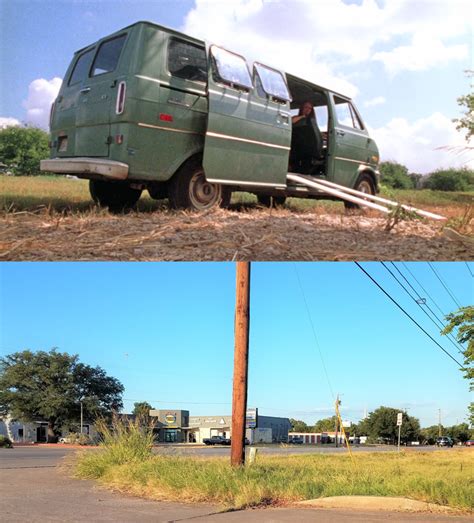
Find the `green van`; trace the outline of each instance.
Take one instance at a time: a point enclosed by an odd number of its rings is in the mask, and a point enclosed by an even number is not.
[[[243,56],[150,22],[137,22],[76,52],[51,110],[51,159],[42,161],[41,170],[90,179],[90,194],[96,202],[115,210],[133,206],[145,188],[154,199],[168,198],[172,207],[202,210],[229,204],[232,191],[245,191],[256,194],[262,204],[282,203],[286,197],[328,198],[327,194],[304,184],[287,179],[287,173],[298,173],[311,178],[329,181],[367,193],[375,194],[378,190],[378,150],[352,101],[347,97],[260,63],[249,65]],[[300,107],[309,102],[312,107],[310,117],[294,118]]]

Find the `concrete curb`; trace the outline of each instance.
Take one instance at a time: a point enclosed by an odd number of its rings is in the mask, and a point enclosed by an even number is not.
[[[331,508],[361,510],[388,511],[413,512],[426,512],[446,514],[462,514],[463,511],[449,507],[427,502],[400,497],[366,496],[337,496],[301,501],[295,505],[300,505],[321,508]]]

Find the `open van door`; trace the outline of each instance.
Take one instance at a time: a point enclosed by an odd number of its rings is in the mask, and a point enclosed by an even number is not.
[[[246,62],[243,57],[216,46],[208,46],[209,70],[208,97],[209,102],[208,123],[205,141],[203,165],[207,180],[211,182],[244,186],[286,187],[286,178],[291,140],[291,122],[289,110],[290,97],[283,73],[256,63],[254,70],[255,88]]]

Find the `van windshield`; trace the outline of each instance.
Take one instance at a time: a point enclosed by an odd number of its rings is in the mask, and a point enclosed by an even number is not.
[[[93,65],[91,76],[96,76],[114,71],[116,67],[125,41],[126,35],[122,35],[102,43],[95,58]]]

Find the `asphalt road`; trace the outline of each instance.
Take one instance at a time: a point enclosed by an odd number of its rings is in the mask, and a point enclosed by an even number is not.
[[[13,449],[0,449],[0,477],[2,488],[0,499],[0,520],[6,523],[22,521],[37,522],[76,522],[80,521],[109,522],[176,522],[190,519],[205,522],[311,522],[318,521],[332,523],[348,521],[374,523],[384,522],[399,523],[408,521],[442,523],[469,522],[473,518],[426,514],[416,514],[389,512],[352,511],[335,509],[286,508],[257,509],[222,513],[222,507],[203,504],[189,504],[158,502],[128,496],[103,489],[93,482],[73,479],[66,459],[74,453],[76,449],[43,447],[17,447]],[[203,451],[216,456],[216,451],[228,453],[229,449],[198,449],[193,451]],[[183,452],[183,448],[174,448],[175,452]]]

